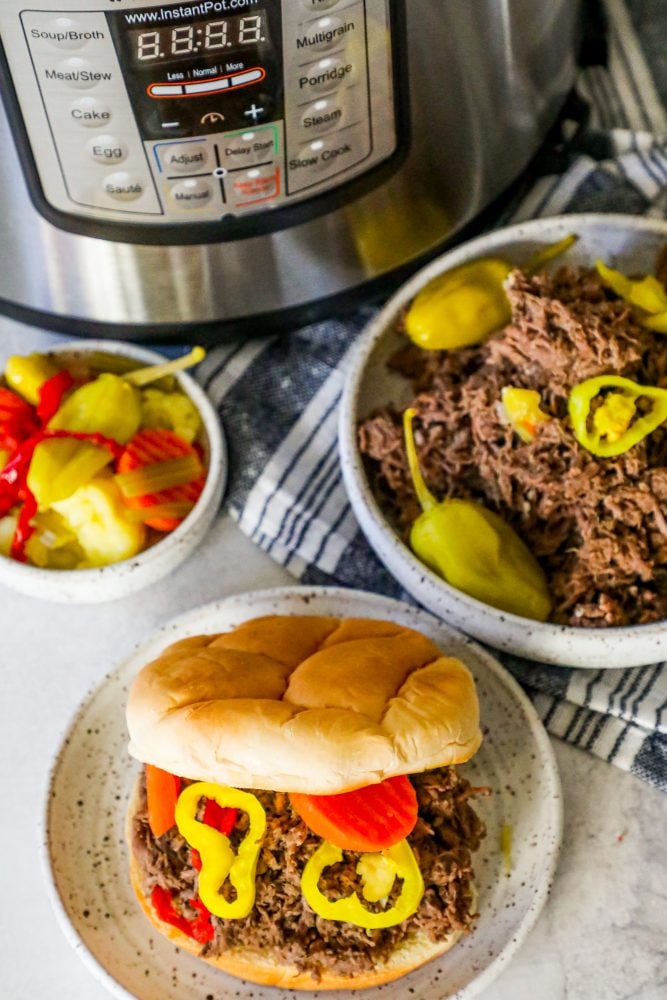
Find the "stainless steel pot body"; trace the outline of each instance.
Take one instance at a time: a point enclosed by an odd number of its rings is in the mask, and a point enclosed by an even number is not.
[[[85,226],[98,215],[103,224],[94,234],[77,232],[43,209],[30,178],[30,150],[53,141],[35,118],[29,135],[21,134],[22,119],[31,115],[28,70],[20,71],[18,54],[31,22],[18,23],[23,3],[4,0],[0,14],[0,33],[8,63],[3,84],[5,111],[0,104],[0,220],[0,310],[82,332],[152,338],[183,336],[183,326],[216,324],[222,336],[249,321],[326,314],[351,292],[414,264],[454,235],[515,179],[536,151],[572,85],[575,73],[580,4],[571,0],[409,0],[394,7],[386,0],[387,22],[374,38],[372,21],[365,20],[367,51],[388,46],[392,79],[376,102],[394,102],[385,126],[376,106],[376,146],[387,140],[387,164],[366,173],[358,166],[351,185],[333,191],[325,184],[300,201],[301,217],[294,218],[257,205],[244,221],[245,229],[209,226],[204,240],[192,235],[203,231],[187,213],[170,226],[151,229],[150,242],[138,242],[130,219],[126,227],[119,213],[105,234],[104,212],[86,208]],[[300,4],[325,3],[327,23],[344,24],[346,6],[354,2],[361,11],[373,0],[281,0],[265,0],[274,19]],[[60,20],[63,4],[82,15],[100,8],[101,0],[41,0]],[[156,53],[159,42],[133,28],[134,58]],[[136,0],[114,0],[114,12],[135,11]],[[207,37],[220,38],[222,21],[206,22]],[[148,0],[140,8],[168,8],[171,4]],[[65,50],[63,59],[79,58]]]

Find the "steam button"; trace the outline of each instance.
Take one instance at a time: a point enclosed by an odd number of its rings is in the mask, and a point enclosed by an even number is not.
[[[112,135],[105,135],[96,136],[88,142],[86,147],[92,159],[99,164],[107,165],[120,164],[127,158],[129,150],[126,144]]]
[[[120,171],[115,173],[108,175],[103,182],[103,189],[109,196],[115,200],[122,201],[132,201],[138,199],[144,193],[145,187],[143,179],[127,171]]]
[[[333,129],[342,127],[346,118],[345,107],[335,94],[334,97],[322,98],[309,105],[302,114],[301,121],[302,132],[306,135],[321,135]]]
[[[213,196],[213,190],[210,182],[203,178],[188,178],[173,184],[170,190],[170,197],[177,208],[187,211],[205,207],[211,200]]]

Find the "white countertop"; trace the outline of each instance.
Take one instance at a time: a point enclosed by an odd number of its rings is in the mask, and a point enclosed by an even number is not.
[[[107,994],[71,950],[52,913],[41,874],[39,833],[47,771],[70,719],[86,692],[142,639],[164,621],[192,607],[232,593],[293,582],[292,578],[242,536],[229,518],[221,518],[202,546],[178,572],[138,595],[104,605],[64,606],[31,600],[0,587],[0,632],[2,636],[2,685],[0,701],[0,856],[3,860],[0,917],[1,997],[13,1000],[104,1000]],[[497,980],[480,995],[480,1000],[659,1000],[667,995],[667,869],[664,845],[667,799],[634,777],[556,741],[555,747],[564,785],[565,836],[558,872],[551,898],[524,946]],[[35,350],[48,339],[0,318],[0,363],[7,352]]]

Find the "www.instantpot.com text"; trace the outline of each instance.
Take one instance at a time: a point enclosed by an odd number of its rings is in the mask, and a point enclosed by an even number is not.
[[[159,23],[167,21],[173,21],[203,15],[221,13],[226,13],[251,7],[257,5],[261,0],[202,0],[202,2],[193,4],[184,4],[177,6],[160,8],[153,10],[124,13],[126,23],[131,24]]]

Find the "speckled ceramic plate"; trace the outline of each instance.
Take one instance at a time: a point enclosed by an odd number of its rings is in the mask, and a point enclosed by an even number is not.
[[[115,997],[145,1000],[197,1000],[315,998],[317,992],[302,994],[262,987],[235,980],[175,948],[166,938],[158,937],[141,912],[128,881],[128,860],[124,834],[125,813],[139,766],[127,756],[124,708],[129,684],[139,668],[167,644],[188,635],[227,630],[248,619],[268,614],[322,614],[390,619],[423,631],[448,652],[465,660],[475,676],[480,699],[485,740],[475,759],[460,769],[473,783],[492,786],[493,797],[479,799],[477,807],[489,832],[475,860],[479,918],[476,929],[441,958],[393,984],[362,992],[368,1000],[382,993],[384,1000],[470,998],[490,983],[518,948],[544,906],[554,873],[561,835],[561,794],[558,773],[548,738],[533,708],[516,683],[493,658],[469,640],[426,613],[390,599],[349,590],[294,588],[243,594],[194,610],[166,625],[134,655],[106,677],[86,699],[68,730],[50,776],[45,815],[44,859],[50,893],[65,935],[88,967]],[[512,827],[511,871],[507,875],[500,845],[503,824]],[[352,990],[321,994],[333,1000],[350,997]]]

